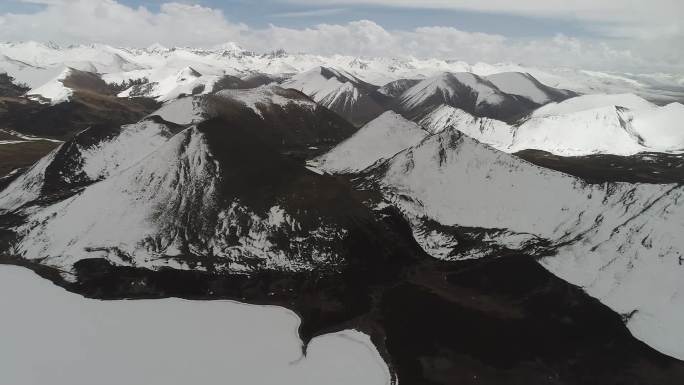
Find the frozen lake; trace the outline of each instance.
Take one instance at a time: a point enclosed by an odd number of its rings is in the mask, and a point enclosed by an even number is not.
[[[0,384],[17,385],[122,385],[224,384],[245,385],[289,384],[296,385],[382,385],[390,383],[389,370],[366,334],[350,330],[318,337],[311,342],[306,357],[302,356],[297,330],[300,320],[296,314],[281,307],[248,305],[231,301],[190,301],[181,299],[102,301],[88,299],[66,291],[26,269],[12,266],[0,266]]]

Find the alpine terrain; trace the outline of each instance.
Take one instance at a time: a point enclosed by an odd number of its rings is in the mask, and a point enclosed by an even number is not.
[[[204,364],[188,372],[175,365],[147,382],[193,381],[202,373],[223,373],[222,382],[259,383],[459,384],[666,385],[684,383],[684,104],[684,87],[634,79],[636,75],[417,58],[383,58],[251,52],[231,42],[211,48],[124,48],[98,44],[68,46],[23,42],[0,44],[0,264],[24,266],[69,293],[34,282],[20,268],[3,266],[1,308],[14,310],[0,322],[9,340],[29,344],[10,359],[14,383],[32,383],[58,355],[78,356],[81,343],[110,353],[79,366],[65,363],[85,383],[99,380],[106,357],[122,356],[116,382],[136,382],[175,359]],[[40,340],[50,346],[31,356],[38,368],[34,377],[24,377],[28,348]],[[83,337],[90,326],[100,328],[99,340]],[[11,291],[26,290],[26,307]],[[177,346],[191,346],[199,355],[193,356]],[[200,339],[179,336],[198,330]],[[225,353],[229,364],[214,361]],[[48,321],[49,309],[61,309]]]

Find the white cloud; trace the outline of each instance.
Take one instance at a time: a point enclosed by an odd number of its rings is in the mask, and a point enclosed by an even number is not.
[[[241,31],[247,29],[245,25],[228,22],[221,11],[202,6],[179,3],[162,3],[159,12],[154,13],[143,7],[132,8],[112,0],[27,0],[33,3],[44,4],[45,8],[35,13],[27,14],[5,14],[0,17],[0,36],[6,40],[52,40],[58,42],[102,42],[123,45],[138,45],[146,41],[156,41],[187,45],[201,45],[208,41],[226,41],[237,37]]]
[[[288,3],[325,5],[379,5],[383,6],[458,10],[501,13],[537,17],[550,17],[562,19],[571,19],[603,24],[594,27],[615,36],[632,37],[667,37],[682,33],[684,2],[680,0],[518,0],[359,0],[280,0]]]
[[[344,12],[347,9],[343,8],[328,8],[324,9],[318,9],[303,11],[277,13],[270,16],[276,17],[287,18],[317,17],[320,16],[325,16],[337,14]]]
[[[143,7],[133,8],[111,0],[30,0],[44,4],[44,9],[32,14],[0,14],[0,36],[6,40],[51,40],[61,43],[87,43],[96,42],[122,46],[147,46],[155,42],[170,46],[181,45],[206,47],[229,41],[235,41],[251,50],[266,51],[281,48],[294,52],[367,56],[411,56],[491,62],[509,61],[540,66],[571,66],[593,69],[684,72],[684,47],[678,37],[659,39],[657,43],[632,39],[581,39],[563,35],[547,38],[529,39],[511,38],[496,34],[465,32],[455,28],[434,26],[405,30],[388,30],[371,21],[363,20],[340,25],[326,24],[300,29],[272,26],[256,30],[240,23],[232,22],[219,10],[201,6],[176,3],[163,3],[157,13]],[[522,0],[522,6],[532,4],[533,0]]]
[[[362,56],[414,56],[426,58],[430,57],[462,60],[470,62],[512,62],[542,66],[559,66],[580,67],[590,69],[607,69],[662,70],[678,70],[682,69],[664,62],[658,63],[652,59],[643,60],[628,49],[619,49],[601,41],[589,41],[563,35],[542,39],[512,39],[501,35],[466,32],[450,27],[423,27],[408,31],[388,31],[371,21],[363,20],[341,25],[322,24],[308,29],[294,29],[272,26],[268,29],[257,31],[244,35],[243,44],[247,44],[250,49],[269,49],[282,48],[294,52],[313,52],[327,55],[339,53]]]

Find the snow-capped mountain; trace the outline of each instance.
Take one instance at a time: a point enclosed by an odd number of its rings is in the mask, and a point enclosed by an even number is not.
[[[534,109],[537,105],[529,99],[506,93],[502,91],[491,82],[472,73],[444,73],[423,80],[407,90],[398,97],[398,107],[402,113],[412,118],[420,118],[442,105],[447,105],[465,110],[477,116],[484,116],[509,121],[514,121],[521,118]]]
[[[684,106],[678,102],[661,107],[654,105],[639,97],[628,95],[585,95],[571,98],[559,103],[548,104],[534,111],[530,116],[520,123],[512,125],[493,119],[476,117],[461,109],[445,105],[440,106],[420,120],[420,124],[433,132],[439,132],[447,128],[454,128],[473,138],[506,152],[516,152],[528,149],[537,149],[564,156],[574,156],[597,154],[631,155],[642,152],[681,152],[684,148],[684,136],[680,127],[684,112]]]
[[[393,98],[399,97],[402,94],[407,90],[420,82],[420,79],[400,79],[388,83],[381,87],[378,91],[383,94]]]
[[[407,120],[398,114],[388,111],[364,126],[350,138],[344,141],[322,156],[312,161],[315,165],[325,171],[333,173],[342,173],[359,172],[379,161],[393,156],[400,151],[417,144],[429,134],[424,129],[415,123]]]
[[[335,69],[323,67],[319,67],[296,75],[282,83],[283,87],[296,89],[308,95],[321,105],[337,113],[356,125],[362,125],[377,117],[386,110],[390,99],[378,91],[378,87],[365,82],[348,73],[345,73]]]
[[[156,44],[146,49],[118,48],[98,44],[63,47],[33,42],[0,44],[0,72],[5,72],[32,88],[37,88],[59,75],[67,67],[102,74],[106,82],[119,84],[135,80],[147,79],[150,83],[159,82],[177,74],[186,67],[191,67],[205,76],[242,75],[253,73],[280,75],[304,72],[321,66],[344,71],[363,81],[379,86],[401,79],[424,79],[446,72],[470,72],[483,77],[505,72],[528,74],[547,86],[582,93],[633,93],[662,102],[683,100],[684,92],[678,82],[679,78],[662,74],[655,76],[628,74],[612,74],[563,68],[534,68],[505,63],[497,64],[478,63],[470,64],[460,61],[407,58],[362,58],[336,55],[328,57],[315,55],[279,53],[259,54],[247,51],[230,42],[210,49],[202,49],[182,47],[167,48]],[[509,84],[529,84],[523,74],[516,79],[510,76],[505,81]],[[545,93],[537,84],[527,90],[534,92],[539,102]]]
[[[575,178],[532,165],[513,156],[483,145],[454,129],[447,129],[405,150],[378,167],[365,178],[379,185],[390,202],[400,207],[413,225],[415,237],[431,255],[446,259],[477,258],[507,250],[544,254],[543,265],[555,274],[579,286],[619,313],[627,315],[627,324],[636,336],[670,355],[684,357],[682,334],[678,327],[684,320],[680,300],[684,275],[680,259],[684,245],[679,235],[684,225],[684,213],[678,203],[684,192],[678,185],[587,184]],[[455,236],[470,231],[484,236],[487,242],[471,249]]]
[[[355,130],[350,126],[300,93],[275,87],[241,91],[223,91],[195,105],[203,107],[202,122],[183,128],[154,116],[165,116],[163,111],[142,122],[115,130],[86,130],[53,152],[7,187],[0,197],[0,209],[25,215],[25,224],[14,229],[16,237],[10,253],[32,259],[37,258],[52,266],[69,269],[78,261],[89,257],[103,257],[114,262],[148,267],[196,265],[235,272],[257,268],[295,270],[312,269],[322,263],[331,268],[343,258],[338,243],[356,236],[353,229],[332,210],[341,204],[347,214],[362,211],[362,205],[342,200],[331,206],[327,203],[327,189],[336,189],[333,179],[316,174],[290,158],[291,153],[304,152],[311,147],[334,144]],[[303,204],[297,198],[300,194],[310,195]],[[188,255],[194,255],[199,261],[189,262]],[[186,104],[176,103],[175,108],[185,108]]]
[[[529,74],[517,72],[504,72],[486,76],[486,79],[493,84],[500,90],[506,93],[523,97],[539,105],[543,105],[552,102],[560,102],[578,94],[571,91],[553,88],[543,84],[538,80]]]
[[[420,124],[432,133],[438,133],[447,129],[453,128],[458,130],[475,139],[499,149],[506,149],[513,142],[516,132],[516,130],[514,126],[499,120],[485,117],[477,117],[461,109],[447,105],[441,105],[418,121]]]

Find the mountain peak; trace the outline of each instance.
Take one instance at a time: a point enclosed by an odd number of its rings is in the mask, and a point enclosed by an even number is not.
[[[365,125],[350,138],[341,143],[329,152],[314,161],[319,168],[332,173],[350,173],[362,171],[381,160],[389,158],[401,151],[418,143],[428,135],[427,131],[417,124],[392,111],[387,111]]]
[[[146,50],[149,52],[157,53],[161,53],[169,51],[169,49],[163,45],[159,43],[153,43],[153,44],[147,47]]]
[[[177,75],[177,80],[180,81],[185,81],[191,78],[197,78],[202,76],[202,74],[197,71],[193,68],[189,66],[187,66],[179,71]]]

